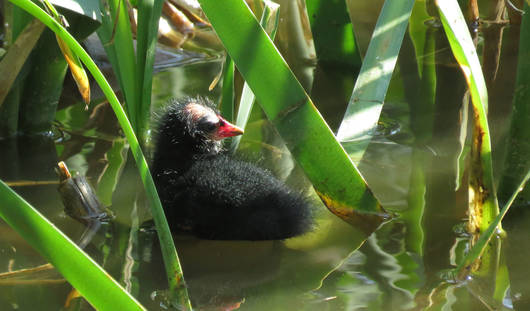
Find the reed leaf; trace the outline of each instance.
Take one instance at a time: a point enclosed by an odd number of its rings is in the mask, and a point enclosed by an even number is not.
[[[396,63],[399,52],[415,0],[398,1],[386,0],[381,11],[359,74],[346,112],[337,133],[337,138],[345,147],[350,155],[355,152],[355,158],[361,159],[377,125],[387,91]]]
[[[491,153],[491,143],[487,117],[488,101],[487,89],[477,54],[466,23],[459,6],[457,0],[438,0],[436,3],[444,29],[454,55],[463,72],[470,91],[473,108],[473,131],[469,193],[470,199],[468,230],[472,233],[480,233],[486,231],[499,211],[493,179],[493,173]]]
[[[63,89],[63,84],[68,68],[66,61],[59,48],[54,34],[46,28],[42,34],[31,56],[31,63],[40,65],[29,66],[29,71],[24,81],[24,88],[20,99],[18,116],[19,120],[18,128],[19,132],[30,134],[42,133],[50,130],[51,124],[54,121],[59,99]]]
[[[492,221],[488,228],[485,230],[483,232],[475,243],[473,247],[466,255],[460,263],[456,269],[458,277],[461,279],[466,276],[470,269],[472,264],[477,260],[485,250],[490,240],[495,234],[499,233],[497,228],[508,211],[517,196],[524,188],[527,182],[530,178],[530,169],[524,177],[521,182],[503,207],[500,212]]]
[[[18,131],[19,120],[18,116],[20,107],[20,102],[24,91],[23,86],[23,79],[27,74],[27,68],[25,71],[23,66],[17,74],[19,78],[14,81],[10,88],[0,87],[1,92],[6,92],[6,97],[2,99],[2,104],[0,108],[0,136],[7,137],[15,135]],[[6,3],[3,7],[3,20],[11,27],[5,27],[4,43],[12,47],[14,43],[25,28],[34,18],[18,7]],[[1,79],[8,79],[9,73],[0,72]],[[3,59],[5,60],[7,54],[4,54]],[[17,70],[13,67],[9,69]]]
[[[97,310],[146,310],[143,306],[138,302],[73,242],[27,202],[7,186],[4,182],[0,180],[0,197],[2,198],[0,206],[0,216],[13,228],[33,247],[55,267]]]
[[[296,79],[289,68],[244,1],[199,0],[201,6],[243,77],[251,88],[268,118],[273,123],[297,162],[303,169],[319,195],[329,209],[340,217],[349,222],[363,226],[365,230],[372,231],[382,220],[381,207],[366,185],[359,172],[344,151],[300,84]],[[367,215],[372,215],[371,221],[367,221]]]
[[[102,25],[98,28],[97,33],[101,41],[115,73],[118,79],[120,86],[125,98],[125,106],[127,110],[129,119],[134,130],[138,130],[137,110],[139,106],[138,102],[140,98],[139,94],[140,90],[137,84],[136,57],[133,42],[133,38],[126,1],[118,0],[112,0],[106,1],[100,0],[100,7],[103,11],[102,18]]]
[[[70,1],[58,0],[47,0],[51,3],[55,5],[55,7],[62,7],[82,15],[100,23],[101,21],[101,17],[99,3],[98,1],[90,0],[77,0],[73,1],[69,0]]]
[[[169,284],[170,292],[176,296],[176,300],[182,305],[191,310],[191,308],[179,261],[166,218],[151,175],[146,161],[132,127],[124,111],[112,89],[101,72],[91,58],[76,40],[58,23],[37,6],[28,0],[9,0],[40,20],[60,37],[80,59],[93,76],[105,95],[116,115],[118,121],[129,143],[131,151],[135,160],[150,204],[153,217],[158,234]]]
[[[222,72],[223,79],[221,100],[220,107],[221,115],[231,122],[233,122],[234,116],[234,103],[235,99],[234,80],[235,67],[233,61],[228,54],[226,55],[225,62],[223,68],[223,74]]]
[[[361,56],[355,39],[353,27],[348,13],[348,9],[344,0],[314,0],[310,1],[306,1],[306,6],[318,60],[321,63],[337,66],[348,66],[348,69],[359,70],[362,63]]]
[[[511,120],[510,134],[508,138],[506,158],[505,159],[504,171],[499,183],[498,194],[500,203],[504,203],[521,180],[523,175],[526,170],[530,169],[530,160],[528,155],[530,154],[530,93],[526,91],[527,86],[530,85],[530,65],[527,60],[530,53],[530,17],[528,16],[529,8],[528,4],[525,4],[525,13],[521,25],[519,49],[517,73]]]
[[[138,134],[142,143],[144,140],[144,136],[148,128],[150,119],[151,107],[152,80],[154,60],[157,40],[159,20],[161,15],[163,0],[145,0],[143,1],[138,1],[138,21],[136,39],[136,55],[137,87],[140,92],[136,94],[139,98],[139,107],[137,119],[138,123]]]
[[[260,21],[260,25],[266,30],[271,40],[274,40],[278,28],[280,13],[279,15],[280,6],[277,4],[267,0],[262,1],[264,7]],[[244,130],[248,122],[253,105],[255,100],[255,96],[247,82],[245,82],[242,91],[235,124]],[[232,138],[230,149],[233,154],[238,147],[242,136],[237,136]]]

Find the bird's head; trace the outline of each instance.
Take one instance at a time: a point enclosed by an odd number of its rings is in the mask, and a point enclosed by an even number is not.
[[[183,108],[183,113],[187,120],[188,129],[192,136],[200,135],[205,138],[217,141],[225,138],[243,134],[243,130],[235,125],[232,124],[219,115],[220,114],[209,105],[202,102],[204,101],[192,100],[187,102]]]
[[[172,102],[162,114],[160,119],[156,120],[158,124],[158,136],[157,140],[158,155],[172,157],[176,152],[181,154],[186,150],[192,154],[207,154],[218,153],[221,149],[221,140],[225,138],[240,135],[244,132],[242,129],[230,123],[223,118],[215,108],[214,104],[209,100],[201,98],[185,98],[187,99]]]

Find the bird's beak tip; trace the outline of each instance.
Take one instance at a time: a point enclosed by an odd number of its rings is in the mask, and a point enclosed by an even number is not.
[[[224,124],[219,128],[216,136],[220,139],[241,135],[245,132],[244,131],[243,129],[225,120]]]

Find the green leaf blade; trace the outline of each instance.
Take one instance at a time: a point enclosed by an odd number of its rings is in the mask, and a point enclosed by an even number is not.
[[[370,138],[377,125],[387,91],[395,66],[404,35],[407,29],[408,22],[413,8],[414,0],[398,1],[386,0],[380,14],[358,77],[347,110],[337,133],[337,139],[342,142],[355,141],[362,137]],[[355,148],[359,153],[361,158],[370,140],[362,139]]]
[[[44,257],[51,262],[56,269],[95,307],[99,310],[146,310],[139,303],[96,263],[51,223],[28,203],[19,196],[4,183],[0,180],[0,196],[2,200],[0,206],[0,216],[13,228],[33,247]]]
[[[157,229],[171,294],[176,296],[176,300],[185,308],[191,310],[191,308],[181,269],[180,264],[165,215],[152,177],[149,171],[146,159],[140,147],[138,140],[135,135],[134,130],[114,92],[97,66],[80,44],[58,23],[41,9],[29,0],[9,0],[40,20],[61,38],[80,59],[93,76],[95,80],[108,100],[129,143],[131,151],[133,155],[150,204],[154,222]]]
[[[336,140],[333,134],[276,48],[260,26],[250,10],[243,1],[234,1],[222,2],[211,0],[200,0],[203,9],[239,70],[251,88],[267,116],[276,127],[293,156],[304,170],[316,190],[329,208],[337,208],[346,214],[358,212],[378,215],[382,212],[377,201],[367,188],[362,178],[340,144]]]
[[[493,177],[492,155],[490,134],[487,117],[488,103],[487,88],[478,56],[463,15],[456,0],[437,0],[436,3],[444,29],[454,55],[464,74],[470,91],[474,114],[474,125],[472,149],[471,153],[472,159],[470,175],[470,222],[469,229],[472,231],[485,232],[499,212]]]

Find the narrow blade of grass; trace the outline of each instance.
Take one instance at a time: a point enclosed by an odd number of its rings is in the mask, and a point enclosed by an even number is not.
[[[355,145],[356,158],[361,159],[364,152],[377,125],[392,74],[395,67],[398,55],[415,0],[406,0],[400,1],[386,0],[380,14],[352,94],[347,110],[337,133],[337,139],[344,144]]]
[[[126,1],[120,0],[112,0],[106,1],[100,0],[100,7],[103,13],[102,18],[103,23],[97,32],[116,75],[125,98],[125,106],[127,110],[129,119],[136,132],[138,129],[137,114],[139,95],[140,90],[137,86],[136,58],[134,48],[131,28]]]
[[[306,6],[318,60],[321,63],[337,66],[347,66],[358,71],[362,63],[361,56],[355,39],[353,27],[348,13],[348,9],[344,0],[313,0],[311,1],[306,1]]]
[[[522,21],[520,35],[519,49],[517,73],[515,89],[515,95],[513,101],[513,110],[511,120],[510,134],[508,139],[504,170],[500,181],[498,194],[500,203],[503,204],[521,179],[525,171],[530,169],[530,94],[526,89],[530,83],[530,64],[527,57],[530,53],[530,27],[529,6],[525,4],[525,13]]]
[[[380,206],[366,185],[363,179],[321,116],[300,84],[296,79],[270,39],[261,27],[244,1],[199,0],[201,6],[242,75],[252,89],[268,118],[274,124],[293,156],[303,169],[319,195],[329,209],[347,221],[361,225],[365,225],[367,230],[373,230],[382,220]],[[367,221],[367,214],[373,215],[372,221]]]
[[[114,111],[121,127],[129,143],[132,153],[134,157],[150,204],[153,217],[158,234],[169,284],[170,292],[175,295],[178,302],[185,308],[191,310],[191,308],[180,265],[176,251],[165,215],[146,161],[132,127],[124,111],[112,89],[101,72],[90,57],[77,41],[59,24],[49,16],[40,8],[28,0],[10,0],[11,2],[25,10],[40,20],[60,37],[80,59],[93,76],[105,95]]]
[[[474,123],[471,156],[470,187],[470,208],[469,212],[470,218],[469,227],[470,233],[481,233],[488,228],[499,211],[493,179],[493,174],[491,154],[491,144],[487,117],[488,101],[487,89],[477,54],[466,23],[459,6],[457,0],[438,0],[436,3],[444,29],[454,55],[464,74],[470,91],[473,107]]]
[[[475,243],[472,249],[466,255],[462,261],[458,266],[456,270],[460,279],[464,277],[468,273],[471,268],[472,263],[479,259],[479,258],[486,248],[490,239],[498,232],[497,228],[508,211],[517,196],[524,188],[527,182],[530,178],[530,169],[517,188],[503,207],[499,214],[493,219],[491,223],[487,229],[483,231],[479,238]]]
[[[56,269],[98,310],[146,310],[142,306],[95,262],[70,240],[58,229],[22,198],[0,180],[0,216],[13,228],[33,247],[44,257],[51,262]]]
[[[220,107],[221,115],[231,122],[233,122],[234,114],[234,103],[235,99],[234,80],[235,67],[233,61],[228,54],[226,55],[222,77],[223,75],[222,94]]]
[[[138,123],[138,134],[142,143],[144,140],[144,136],[147,130],[150,118],[150,113],[152,86],[152,79],[154,59],[156,48],[159,20],[161,15],[163,0],[146,0],[142,1],[138,1],[138,20],[136,40],[137,40],[136,58],[137,80],[137,87],[140,91],[137,95],[141,97],[138,99],[139,105],[138,115],[137,119]]]
[[[263,0],[264,7],[260,22],[260,24],[268,33],[271,40],[274,40],[276,32],[278,28],[280,14],[279,13],[280,6],[277,4],[267,0]],[[240,104],[239,102],[238,112],[235,124],[241,128],[245,129],[255,100],[255,96],[248,84],[245,82],[242,90]],[[237,136],[232,138],[230,150],[233,154],[238,147],[242,136]]]

